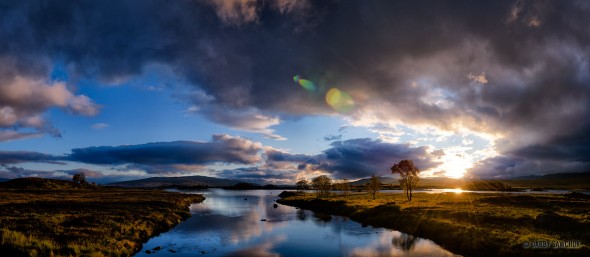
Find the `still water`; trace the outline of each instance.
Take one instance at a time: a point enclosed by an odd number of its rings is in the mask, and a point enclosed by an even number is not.
[[[190,206],[192,217],[181,223],[169,231],[151,239],[145,244],[142,251],[134,256],[244,256],[255,257],[302,256],[306,257],[317,256],[327,257],[332,256],[456,256],[429,240],[415,237],[397,231],[379,228],[365,227],[344,217],[323,215],[283,205],[273,206],[281,190],[250,190],[244,191],[213,189],[199,192],[207,198],[204,202]],[[152,252],[148,255],[145,250]]]

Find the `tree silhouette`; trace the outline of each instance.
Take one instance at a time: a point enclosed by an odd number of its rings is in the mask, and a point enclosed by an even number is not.
[[[394,165],[391,169],[392,173],[399,173],[401,177],[399,181],[401,186],[404,190],[409,201],[413,200],[412,199],[412,191],[416,186],[419,180],[419,169],[414,165],[413,161],[409,160],[403,160],[398,163]]]
[[[381,188],[381,183],[380,178],[374,175],[372,175],[368,182],[365,185],[367,191],[372,197],[374,199],[376,198],[376,194],[378,193]]]
[[[332,186],[332,180],[328,177],[325,175],[320,175],[322,176],[315,177],[312,181],[312,186],[316,192],[318,198],[326,197],[330,195],[330,191]]]
[[[73,181],[78,184],[87,184],[86,178],[84,173],[82,172],[81,172],[73,175]]]
[[[297,182],[296,183],[296,187],[297,191],[301,191],[306,190],[310,188],[309,182],[307,180],[303,179],[304,180],[301,180]]]

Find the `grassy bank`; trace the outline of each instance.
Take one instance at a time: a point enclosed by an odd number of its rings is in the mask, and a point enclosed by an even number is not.
[[[408,202],[403,194],[382,194],[374,201],[366,194],[354,194],[346,197],[336,196],[320,199],[311,194],[288,196],[279,200],[280,203],[324,213],[347,216],[360,223],[399,230],[403,232],[430,239],[453,252],[467,256],[590,256],[590,200],[587,196],[579,194],[559,195],[480,194],[472,193],[449,193],[437,194],[415,193],[412,202]],[[553,242],[566,240],[580,240],[583,246],[577,249],[533,249],[522,246],[528,242],[548,241]]]
[[[190,203],[203,201],[204,197],[197,195],[190,195],[160,191],[93,187],[77,187],[57,182],[43,189],[33,189],[25,187],[19,189],[0,187],[0,251],[7,256],[129,256],[141,249],[142,243],[159,233],[169,229],[190,216],[188,208]]]

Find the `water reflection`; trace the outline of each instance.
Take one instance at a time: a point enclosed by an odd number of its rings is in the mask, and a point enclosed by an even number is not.
[[[307,218],[306,212],[302,209],[297,209],[297,218],[301,221],[305,221]]]
[[[192,217],[178,225],[170,231],[152,239],[144,244],[143,251],[135,256],[291,256],[453,256],[453,254],[441,248],[430,240],[422,239],[391,230],[365,227],[344,217],[325,215],[282,205],[274,206],[279,191],[239,191],[211,190],[204,193],[207,198],[203,203],[191,205]],[[150,249],[150,255],[144,251]],[[155,248],[161,250],[151,251]]]
[[[419,239],[419,238],[406,234],[401,234],[400,232],[400,235],[396,237],[395,235],[392,240],[392,245],[397,248],[407,252],[413,249],[416,243]]]

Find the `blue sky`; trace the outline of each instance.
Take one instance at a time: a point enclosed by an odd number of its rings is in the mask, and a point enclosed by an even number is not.
[[[335,179],[359,179],[375,174],[390,175],[389,167],[404,159],[413,159],[425,176],[470,177],[510,177],[590,170],[590,120],[590,76],[587,26],[589,6],[583,2],[545,3],[522,1],[486,1],[476,4],[469,1],[447,3],[359,1],[336,1],[329,3],[290,0],[271,2],[251,0],[154,1],[147,4],[129,1],[50,1],[43,5],[15,2],[0,11],[0,38],[11,38],[0,43],[0,177],[10,178],[32,176],[66,178],[77,172],[85,172],[91,181],[106,182],[155,176],[207,175],[261,183],[290,183],[325,173]]]

